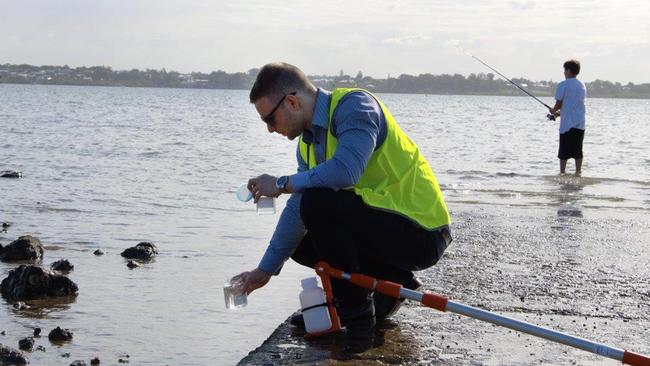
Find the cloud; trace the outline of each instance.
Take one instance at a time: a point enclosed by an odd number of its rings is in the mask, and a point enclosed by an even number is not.
[[[518,10],[530,10],[535,8],[537,4],[536,3],[536,2],[532,0],[527,0],[529,1],[509,1],[508,5],[513,9]]]
[[[431,37],[419,34],[414,35],[410,35],[395,37],[388,38],[381,41],[381,43],[389,44],[404,45],[411,45],[418,44],[431,39]]]

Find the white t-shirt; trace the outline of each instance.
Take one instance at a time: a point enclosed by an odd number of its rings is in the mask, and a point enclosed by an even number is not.
[[[555,99],[562,102],[559,131],[560,133],[564,133],[573,128],[585,130],[585,108],[586,88],[583,82],[575,78],[568,78],[558,84],[555,95]]]

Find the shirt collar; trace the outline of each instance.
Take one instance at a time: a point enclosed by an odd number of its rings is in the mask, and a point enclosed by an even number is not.
[[[329,117],[329,110],[331,98],[331,92],[320,88],[318,88],[316,98],[312,119],[312,128],[315,126],[322,128],[327,128]]]
[[[317,89],[315,104],[312,117],[311,126],[309,129],[303,131],[302,136],[304,142],[311,144],[317,134],[316,129],[326,129],[329,118],[329,108],[331,97],[331,92],[320,88]]]

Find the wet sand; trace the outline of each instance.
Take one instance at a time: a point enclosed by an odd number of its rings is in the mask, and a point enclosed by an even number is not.
[[[639,210],[585,209],[567,202],[557,207],[539,209],[477,205],[452,209],[454,242],[437,266],[417,273],[429,291],[445,294],[452,300],[612,346],[650,355],[650,214]],[[338,337],[304,340],[303,333],[285,321],[262,345],[240,361],[239,365],[279,365],[300,364],[333,365],[401,365],[424,364],[451,365],[619,365],[620,362],[512,330],[451,313],[442,313],[411,302],[403,306],[395,317],[376,328],[374,340],[358,343]]]

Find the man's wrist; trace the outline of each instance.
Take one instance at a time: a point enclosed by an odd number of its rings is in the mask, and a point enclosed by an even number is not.
[[[278,178],[277,177],[275,184],[276,188],[278,189],[280,193],[288,193],[289,176],[282,176]]]

